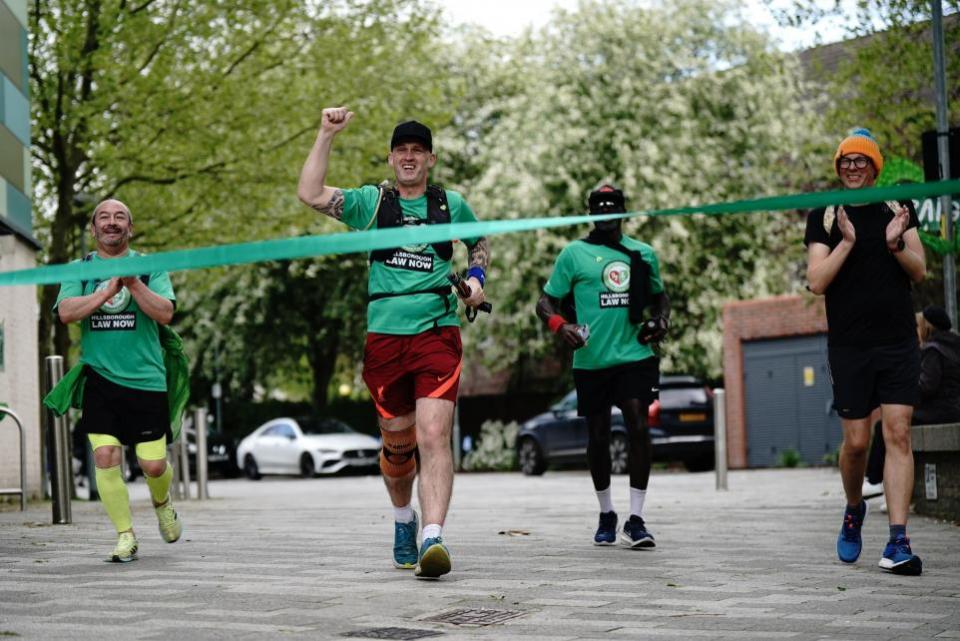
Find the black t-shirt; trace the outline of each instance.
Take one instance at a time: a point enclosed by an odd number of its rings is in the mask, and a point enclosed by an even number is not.
[[[916,327],[911,296],[911,283],[908,275],[886,246],[886,227],[895,215],[885,203],[872,203],[864,206],[843,205],[844,209],[855,229],[856,240],[853,248],[825,293],[828,328],[828,342],[833,345],[869,345],[897,343],[916,336]],[[810,211],[808,217],[804,241],[806,245],[817,243],[828,245],[832,251],[843,239],[835,216],[828,235],[824,227],[824,207]],[[907,228],[915,228],[920,225],[912,202],[904,201],[910,212],[910,219]]]

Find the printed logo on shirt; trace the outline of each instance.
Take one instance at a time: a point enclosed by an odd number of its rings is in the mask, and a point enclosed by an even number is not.
[[[629,288],[630,276],[630,267],[624,261],[613,261],[604,267],[602,275],[602,279],[605,286],[612,292],[627,292]]]
[[[388,260],[383,262],[387,266],[412,271],[427,273],[433,273],[434,259],[433,255],[412,252],[404,249],[396,250]]]
[[[135,313],[102,314],[94,314],[90,316],[90,331],[136,331],[136,326],[137,318]]]
[[[417,244],[406,245],[401,248],[407,252],[413,254],[419,254],[423,252],[429,244],[425,243],[419,243]],[[403,226],[416,226],[424,223],[424,221],[412,216],[405,216],[403,219]]]
[[[629,307],[629,294],[630,268],[624,261],[614,261],[605,266],[602,275],[603,284],[609,291],[599,293],[599,305],[601,309]]]
[[[126,287],[122,287],[120,291],[100,307],[100,311],[106,314],[116,314],[125,310],[129,306],[132,296]],[[94,291],[98,292],[108,287],[109,281],[104,281],[97,284]]]

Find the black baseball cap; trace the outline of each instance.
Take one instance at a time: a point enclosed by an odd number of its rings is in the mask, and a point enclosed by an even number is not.
[[[622,191],[608,184],[604,184],[589,194],[588,201],[589,213],[626,213],[625,198]]]
[[[430,129],[426,126],[419,122],[411,120],[401,123],[394,129],[390,144],[391,151],[399,145],[408,142],[418,142],[424,145],[426,149],[432,152],[432,134]]]

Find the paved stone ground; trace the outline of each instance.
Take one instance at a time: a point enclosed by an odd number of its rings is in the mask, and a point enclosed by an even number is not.
[[[420,581],[390,565],[391,519],[378,477],[212,482],[210,501],[178,504],[187,527],[183,541],[168,546],[160,540],[142,480],[131,487],[141,548],[139,561],[122,565],[103,562],[115,539],[99,504],[73,503],[74,525],[50,526],[50,504],[37,504],[26,513],[0,512],[0,636],[28,639],[164,640],[223,639],[334,639],[382,628],[440,633],[434,639],[604,640],[637,639],[960,639],[960,527],[919,517],[911,519],[910,533],[927,569],[921,577],[896,577],[876,568],[886,534],[886,517],[875,508],[865,524],[865,553],[858,564],[846,567],[835,559],[834,544],[843,505],[839,477],[833,469],[734,471],[728,492],[715,492],[713,474],[659,473],[653,477],[645,516],[659,546],[648,552],[590,545],[597,514],[586,472],[551,472],[538,479],[512,474],[458,475],[453,510],[445,532],[453,557],[455,571],[440,581]],[[520,612],[505,623],[467,627],[425,620],[461,608]],[[613,495],[622,513],[627,511],[627,479],[616,476]]]

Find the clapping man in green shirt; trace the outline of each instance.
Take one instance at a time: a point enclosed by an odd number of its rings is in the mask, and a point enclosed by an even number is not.
[[[166,444],[171,436],[165,365],[159,337],[159,325],[169,324],[173,318],[175,297],[169,276],[165,271],[147,275],[62,283],[54,309],[62,323],[81,322],[81,362],[84,366],[84,377],[82,417],[76,428],[87,435],[94,451],[96,483],[103,504],[118,533],[118,541],[109,559],[116,562],[128,562],[137,558],[138,544],[133,528],[129,497],[121,472],[122,445],[133,445],[150,490],[162,538],[169,543],[177,542],[182,532],[182,524],[169,496],[172,471],[166,460]],[[97,249],[82,260],[95,262],[139,255],[129,247],[133,229],[132,214],[124,203],[111,199],[98,204],[92,216],[91,229]]]

